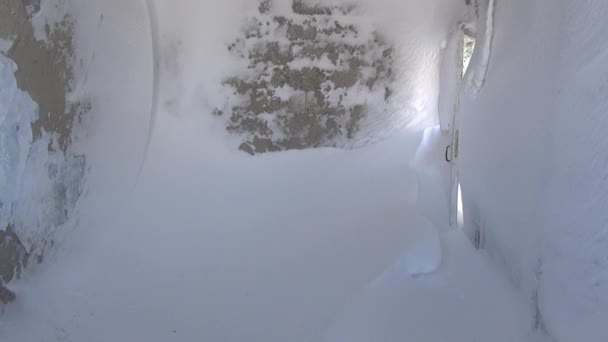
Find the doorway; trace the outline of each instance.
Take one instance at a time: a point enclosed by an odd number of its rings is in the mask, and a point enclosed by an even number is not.
[[[451,174],[449,194],[449,226],[454,229],[463,227],[464,213],[462,201],[462,190],[459,179],[460,135],[460,95],[463,82],[474,52],[476,41],[473,34],[460,22],[450,36],[443,52],[443,58],[441,70],[442,74],[442,83],[440,93],[439,112],[442,131],[449,135],[451,143],[446,148],[446,161],[450,164]]]

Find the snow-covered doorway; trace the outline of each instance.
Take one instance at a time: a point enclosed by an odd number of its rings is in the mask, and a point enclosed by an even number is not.
[[[443,134],[448,136],[451,144],[445,147],[445,159],[450,165],[450,174],[451,174],[449,194],[449,226],[455,229],[458,225],[459,219],[459,212],[462,216],[462,209],[459,205],[459,200],[460,187],[458,179],[459,141],[460,120],[459,117],[460,109],[459,96],[465,70],[471,55],[464,52],[466,48],[471,46],[466,44],[465,36],[465,27],[460,22],[448,36],[442,45],[442,57],[440,73],[440,88],[438,104],[440,128]]]

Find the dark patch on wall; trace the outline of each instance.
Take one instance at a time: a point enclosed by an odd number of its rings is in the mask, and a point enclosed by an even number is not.
[[[214,112],[216,117],[223,117],[227,113],[227,131],[244,137],[239,149],[250,154],[283,150],[346,145],[345,141],[354,138],[367,111],[365,94],[379,94],[380,102],[387,103],[392,94],[394,49],[376,32],[371,33],[361,29],[356,18],[334,17],[333,13],[350,13],[352,7],[307,7],[302,1],[294,1],[293,6],[296,15],[288,17],[273,15],[269,1],[262,1],[259,10],[259,14],[249,19],[244,27],[242,36],[234,40],[227,48],[236,58],[244,59],[248,69],[224,81],[232,94],[224,108],[217,108]]]
[[[21,275],[22,268],[26,267],[29,258],[29,254],[24,247],[10,223],[5,230],[0,230],[0,284],[8,283],[15,278],[19,278]]]

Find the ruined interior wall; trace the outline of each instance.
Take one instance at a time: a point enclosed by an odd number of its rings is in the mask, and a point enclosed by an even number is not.
[[[368,116],[385,113],[393,91],[394,76],[393,61],[394,49],[366,19],[353,14],[355,7],[351,4],[331,6],[311,6],[297,0],[292,3],[291,13],[276,13],[270,0],[261,2],[258,14],[252,17],[245,23],[242,35],[229,44],[227,48],[234,57],[244,60],[244,70],[225,81],[226,101],[223,106],[214,111],[215,115],[225,118],[228,131],[242,136],[243,142],[240,149],[251,154],[263,152],[320,147],[346,147],[354,145],[354,140]]]
[[[71,152],[72,129],[88,107],[76,102],[68,102],[66,94],[70,91],[72,44],[72,22],[67,15],[59,17],[56,22],[47,24],[44,30],[47,39],[41,40],[31,20],[41,8],[40,0],[7,0],[0,3],[0,38],[3,42],[0,54],[0,66],[2,93],[0,112],[0,189],[0,283],[10,282],[27,263],[30,256],[42,263],[45,250],[53,244],[53,232],[73,218],[76,202],[82,192],[86,165],[85,156]]]

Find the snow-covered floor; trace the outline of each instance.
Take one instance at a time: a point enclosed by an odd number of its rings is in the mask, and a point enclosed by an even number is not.
[[[407,341],[428,342],[451,341],[473,342],[492,341],[500,342],[525,341],[549,341],[542,333],[532,332],[528,311],[520,295],[507,281],[491,262],[476,252],[467,238],[460,232],[452,232],[442,238],[443,264],[437,272],[425,276],[411,277],[405,274],[398,268],[391,268],[370,286],[342,316],[331,330],[326,341],[347,341],[351,342],[364,341]]]
[[[186,119],[175,119],[164,116],[160,119],[164,134],[154,139],[150,156],[136,190],[115,219],[102,225],[82,217],[81,230],[72,236],[53,260],[15,285],[19,299],[0,320],[0,336],[3,341],[305,341],[532,341],[526,319],[527,308],[505,279],[478,255],[459,232],[442,237],[443,252],[416,243],[429,244],[429,225],[415,207],[419,179],[409,166],[421,137],[417,134],[405,134],[374,146],[352,151],[327,149],[273,154],[252,158],[217,148],[207,149],[196,125]],[[411,267],[431,264],[440,258],[444,260],[437,273],[412,277],[407,274]],[[409,256],[407,252],[416,249],[421,252]]]

